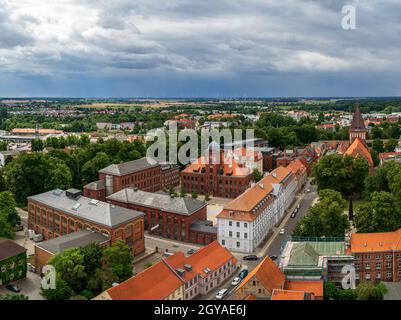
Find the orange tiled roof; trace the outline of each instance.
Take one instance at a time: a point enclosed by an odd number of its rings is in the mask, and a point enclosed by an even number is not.
[[[248,168],[244,166],[239,164],[235,159],[223,159],[224,163],[221,164],[221,168],[224,170],[224,174],[229,174],[233,177],[245,177],[252,174],[252,171]],[[185,168],[182,172],[185,173],[200,173],[201,169],[206,167],[206,162],[207,164],[206,157],[202,156]],[[195,171],[199,170],[199,172],[194,172],[195,169]]]
[[[292,172],[293,173],[297,175],[299,173],[303,174],[302,173],[306,172],[306,168],[304,164],[303,164],[301,160],[297,159],[292,161],[291,161],[287,168],[291,170]]]
[[[354,157],[361,156],[365,158],[368,162],[369,166],[373,167],[374,165],[371,154],[363,142],[358,138],[356,138],[345,152],[344,154],[347,155]]]
[[[301,291],[295,291],[278,289],[274,289],[273,293],[272,294],[271,300],[305,300],[305,292]]]
[[[276,184],[280,183],[287,177],[292,174],[291,170],[287,168],[283,167],[279,167],[274,170],[269,175],[265,177],[254,186],[243,193],[225,206],[223,210],[217,217],[220,218],[232,218],[232,215],[230,215],[230,211],[234,211],[236,220],[248,221],[252,221],[258,217],[254,214],[252,214],[252,210],[267,196],[274,190],[272,184]]]
[[[186,258],[182,252],[181,252],[169,257],[164,260],[174,269],[179,268],[184,269],[184,264],[192,265],[192,272],[185,271],[183,277],[186,281],[190,280],[198,274],[204,277],[206,274],[204,270],[207,268],[211,270],[212,273],[230,260],[235,264],[238,263],[236,259],[231,253],[228,249],[220,245],[220,244],[217,240],[204,247],[203,247],[193,254]]]
[[[168,267],[163,261],[161,261],[135,276],[134,276],[118,285],[107,290],[108,294],[112,300],[163,300],[183,285],[183,283]]]
[[[394,156],[401,156],[401,152],[388,152],[386,153],[379,153],[379,156],[380,160],[384,161],[385,160]]]
[[[267,255],[259,265],[254,268],[244,279],[236,290],[238,290],[245,286],[253,277],[257,278],[258,280],[268,292],[272,293],[274,289],[279,288],[283,288],[285,280],[285,276],[274,262]]]
[[[30,128],[15,128],[10,131],[13,133],[25,133],[34,134],[36,133],[36,129]],[[63,132],[64,131],[52,129],[40,129],[37,131],[41,134],[62,134]]]
[[[316,298],[323,298],[323,281],[286,281],[284,289],[285,288],[286,290],[299,291],[308,292],[313,293]]]
[[[401,229],[393,232],[373,233],[358,233],[352,234],[350,242],[350,248],[351,253],[379,252],[397,250],[397,251],[401,250]]]
[[[244,298],[244,300],[248,300],[251,301],[256,300],[256,296],[252,294],[250,294]]]

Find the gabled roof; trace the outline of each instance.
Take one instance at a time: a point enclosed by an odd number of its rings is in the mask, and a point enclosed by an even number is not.
[[[397,250],[401,250],[401,229],[393,232],[373,233],[355,233],[351,235],[350,246],[351,253],[379,252]]]
[[[183,281],[178,278],[162,260],[149,268],[125,281],[118,285],[107,290],[109,297],[113,300],[164,300],[183,285]]]
[[[313,293],[315,297],[319,299],[323,298],[323,293],[324,295],[323,288],[323,281],[286,281],[285,285],[285,289],[288,290],[298,291],[309,292]]]
[[[125,188],[107,197],[107,200],[112,200],[120,202],[139,205],[158,209],[182,215],[189,216],[207,206],[206,202],[190,197],[172,197],[166,194],[146,192],[135,188]]]
[[[269,293],[272,293],[274,289],[283,288],[285,280],[285,276],[274,262],[269,258],[271,257],[266,256],[261,263],[258,264],[244,279],[236,290],[239,290],[255,277],[263,286]]]
[[[57,190],[50,191],[40,194],[28,197],[28,200],[32,200],[41,204],[75,217],[108,227],[114,227],[133,220],[143,216],[145,213],[113,205],[105,202],[99,201],[82,196],[80,196],[75,199],[68,197],[65,191],[57,189]]]
[[[184,275],[183,273],[182,278],[186,281],[190,280],[198,274],[204,277],[213,272],[225,264],[230,260],[236,263],[237,261],[236,259],[227,248],[223,247],[217,240],[202,248],[201,248],[193,254],[188,257],[186,257],[181,251],[165,259],[165,262],[174,270],[177,268],[185,270]],[[191,266],[192,271],[187,271],[184,266],[185,264]],[[207,272],[207,270],[211,270]]]
[[[159,164],[158,163],[155,159],[145,157],[140,159],[127,162],[119,164],[113,164],[107,167],[100,170],[99,173],[121,176],[129,174],[140,171],[157,166]]]
[[[98,232],[86,230],[83,230],[71,233],[55,238],[36,244],[34,245],[45,250],[50,253],[55,254],[62,252],[67,249],[81,247],[94,243],[100,244],[105,243],[109,241],[109,237],[106,236]]]
[[[274,289],[271,298],[271,300],[310,300],[310,295],[308,296],[307,292],[299,291],[286,290],[278,289]]]
[[[303,265],[303,266],[307,265],[312,266],[317,265],[319,257],[319,255],[310,244],[306,242],[302,242],[297,245],[291,253],[290,261],[288,265],[290,266],[293,265]]]
[[[27,251],[25,248],[19,245],[13,241],[8,239],[0,239],[0,261],[3,260],[10,258],[25,252]]]
[[[345,152],[344,155],[348,155],[354,157],[354,158],[360,156],[364,157],[367,160],[370,167],[373,167],[374,165],[372,157],[368,149],[361,139],[357,138],[351,143],[351,144]]]
[[[303,164],[301,160],[297,159],[292,161],[291,161],[287,167],[287,168],[291,170],[293,174],[297,175],[300,174],[305,173],[307,169],[305,165]]]
[[[105,180],[99,180],[90,183],[84,186],[84,188],[92,190],[101,190],[105,188]]]

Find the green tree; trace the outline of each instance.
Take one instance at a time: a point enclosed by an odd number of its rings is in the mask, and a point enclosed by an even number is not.
[[[379,153],[384,152],[384,148],[383,141],[378,139],[375,139],[372,144],[372,149],[377,152]]]
[[[254,179],[257,183],[258,182],[263,178],[263,174],[262,173],[261,174],[259,170],[255,169],[254,169],[253,173],[254,177]]]
[[[11,192],[6,191],[4,192],[0,192],[0,216],[4,217],[11,227],[15,227],[21,223],[21,220],[16,209],[17,205]]]
[[[73,249],[68,249],[52,257],[49,264],[53,265],[56,271],[67,284],[74,292],[80,292],[85,286],[85,279],[87,279],[87,274],[85,269],[84,260],[85,258],[80,248],[71,248]]]
[[[82,177],[85,182],[88,182],[93,181],[97,179],[98,171],[110,165],[111,161],[110,157],[105,153],[103,152],[98,152],[94,158],[86,162],[84,166],[82,168]]]
[[[42,288],[41,294],[48,300],[68,300],[74,293],[73,291],[67,283],[67,282],[62,279],[61,275],[57,274],[56,279],[55,288],[43,289]]]
[[[383,300],[385,292],[383,288],[383,287],[380,286],[371,282],[362,282],[357,286],[356,291],[357,300]]]
[[[385,151],[388,152],[394,152],[394,151],[398,144],[398,140],[396,139],[392,139],[388,140],[385,146]]]
[[[296,226],[293,233],[296,236],[321,237],[339,237],[344,236],[345,232],[349,229],[349,223],[347,218],[344,214],[344,210],[346,206],[346,203],[339,192],[327,189],[319,192],[320,201],[310,208],[306,216],[301,219]]]
[[[36,139],[31,142],[31,147],[32,151],[42,151],[44,147],[42,140],[38,139]]]
[[[184,186],[182,185],[180,189],[180,197],[185,197],[187,193],[187,192]]]
[[[369,204],[362,205],[356,210],[355,223],[357,230],[362,233],[377,232],[387,232],[396,230],[401,227],[401,217],[399,204],[397,205],[393,195],[387,192],[382,191],[372,193]]]
[[[133,273],[133,268],[132,264],[133,260],[133,256],[129,248],[123,241],[119,240],[109,247],[103,250],[103,254],[102,261],[105,267],[103,268],[106,270],[110,270],[113,276],[115,276],[118,280],[120,282],[124,281],[131,277]]]
[[[15,238],[15,234],[13,231],[11,226],[6,219],[6,217],[0,215],[0,238],[4,238],[13,239]]]
[[[0,300],[25,300],[23,301],[29,300],[29,297],[22,294],[6,294],[6,295],[0,298]]]
[[[61,189],[65,190],[71,187],[73,179],[71,171],[69,167],[61,160],[57,158],[48,158],[48,177],[45,182],[44,186],[45,190]]]
[[[191,195],[193,199],[199,198],[198,197],[198,196],[197,192],[193,191]]]

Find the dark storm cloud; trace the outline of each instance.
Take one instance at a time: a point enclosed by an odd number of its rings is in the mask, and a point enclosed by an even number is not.
[[[291,95],[353,95],[362,95],[401,94],[400,70],[401,4],[398,0],[371,1],[367,0],[212,0],[197,1],[189,0],[114,0],[67,0],[47,3],[37,0],[14,0],[0,9],[0,29],[7,31],[0,33],[0,70],[4,73],[0,80],[8,78],[0,88],[0,95],[6,95],[11,89],[7,82],[18,86],[20,78],[21,92],[43,92],[93,96],[96,91],[100,94],[131,96],[185,96],[254,95],[258,96]],[[347,3],[357,7],[357,30],[348,31],[341,29],[341,7]],[[35,76],[39,79],[40,88],[35,88]],[[22,78],[21,73],[30,75],[30,79]],[[117,85],[101,87],[110,82]]]

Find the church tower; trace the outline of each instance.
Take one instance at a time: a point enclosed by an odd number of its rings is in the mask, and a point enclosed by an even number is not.
[[[349,133],[349,142],[351,143],[357,138],[358,138],[364,142],[366,142],[367,129],[366,129],[359,105],[359,102],[356,106],[351,125]]]

